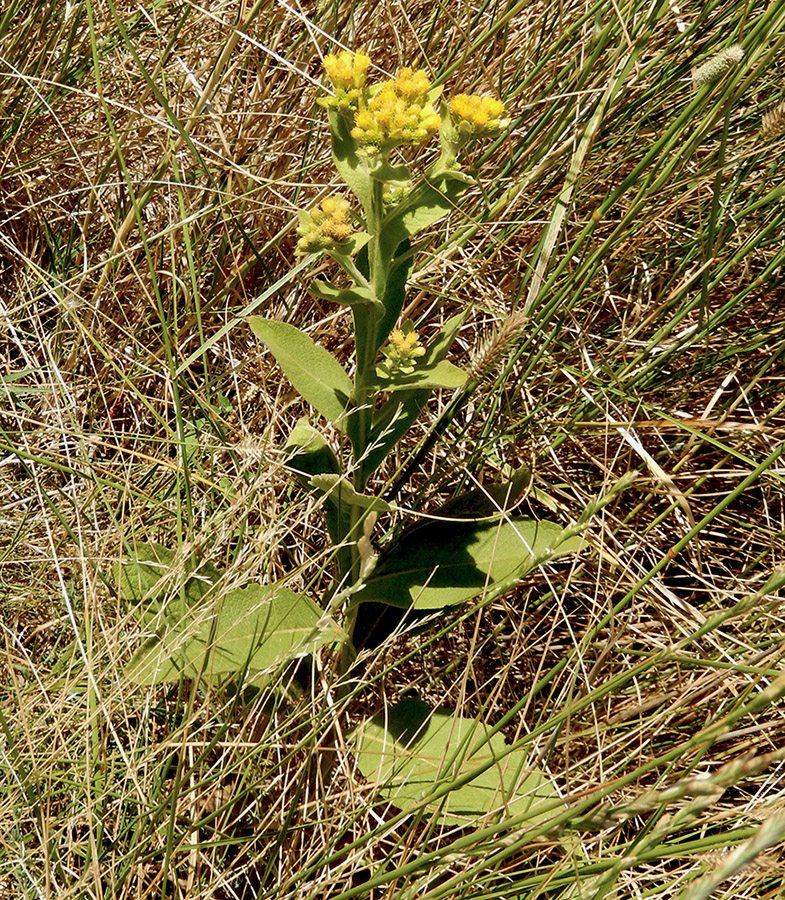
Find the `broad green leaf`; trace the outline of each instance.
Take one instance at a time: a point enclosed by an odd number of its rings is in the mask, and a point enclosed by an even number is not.
[[[369,446],[364,464],[364,470],[369,473],[373,472],[416,420],[430,393],[430,388],[400,392],[395,392],[374,415]],[[420,364],[428,366],[437,364],[444,359],[466,317],[466,311],[450,318],[437,338],[429,344]]]
[[[309,286],[309,290],[317,297],[324,300],[346,306],[370,306],[379,311],[383,311],[382,303],[376,297],[371,289],[360,286],[353,288],[339,288],[327,282],[319,280],[313,280]]]
[[[509,480],[477,488],[457,494],[439,508],[435,514],[441,518],[471,518],[476,519],[501,515],[504,511],[512,508],[530,482],[530,469],[526,466],[521,466],[513,472]]]
[[[383,159],[379,159],[369,170],[370,175],[377,181],[387,182],[406,183],[411,179],[411,173],[408,167],[404,165],[397,166],[393,166],[387,161]]]
[[[176,578],[171,577],[175,556],[174,551],[155,543],[140,543],[133,546],[133,556],[127,555],[115,570],[115,581],[123,599],[135,604],[144,604],[135,611],[137,619],[142,622],[147,621],[166,609],[167,615],[181,616],[185,609],[197,605],[211,588],[221,578],[221,574],[210,562],[193,560],[182,563],[182,570]]]
[[[253,316],[249,320],[253,332],[270,350],[296,390],[320,413],[340,427],[345,416],[346,407],[352,390],[352,383],[342,366],[323,348],[315,344],[309,336],[293,326],[279,321]]]
[[[360,726],[355,735],[358,765],[363,775],[376,786],[382,796],[403,811],[415,811],[424,805],[437,813],[446,824],[472,826],[487,816],[520,817],[531,827],[561,811],[563,804],[552,784],[539,768],[527,765],[527,755],[519,751],[509,751],[501,735],[488,736],[486,727],[478,720],[443,708],[432,712],[427,704],[416,698],[406,698],[395,707],[378,714]],[[453,783],[454,788],[442,796],[432,797]]]
[[[334,452],[319,431],[309,424],[307,418],[302,417],[295,425],[288,437],[283,449],[287,457],[287,466],[295,471],[304,485],[309,486],[310,476],[324,474],[336,474],[340,472],[339,462]]]
[[[339,478],[340,465],[333,450],[318,431],[310,425],[307,419],[304,417],[298,421],[283,447],[290,455],[287,464],[297,475],[300,482],[304,487],[317,490],[326,496],[324,512],[327,528],[333,545],[338,548],[337,552],[341,571],[347,571],[351,566],[351,550],[347,547],[341,547],[351,527],[351,511],[349,506],[340,503],[337,495],[331,495],[328,490],[312,483],[312,476],[328,476],[333,479]],[[329,486],[333,485],[335,481],[329,481]]]
[[[376,345],[373,352],[378,351],[396,324],[401,314],[405,298],[407,281],[413,261],[413,254],[407,240],[398,247],[398,252],[388,270],[383,299],[384,313],[376,329]]]
[[[374,413],[372,431],[366,455],[363,461],[363,471],[369,474],[375,470],[417,419],[430,394],[430,389],[393,393],[392,397],[379,410]]]
[[[364,163],[357,154],[356,144],[351,135],[351,123],[349,119],[337,110],[331,109],[328,113],[331,131],[333,157],[335,165],[343,179],[360,201],[367,216],[371,215],[373,200],[373,180],[367,171]]]
[[[581,537],[565,538],[562,528],[555,523],[516,517],[495,522],[460,522],[436,521],[419,526],[404,534],[380,562],[358,598],[363,602],[381,602],[389,605],[419,609],[436,609],[463,603],[490,591],[498,591],[511,587],[542,560],[579,551],[582,545]]]
[[[368,243],[371,238],[370,234],[364,231],[359,231],[353,233],[350,239],[344,243],[336,245],[333,249],[325,251],[327,255],[335,259],[342,264],[342,260],[346,257],[355,255]]]
[[[459,172],[450,170],[443,170],[436,176],[427,176],[384,219],[380,238],[382,255],[386,259],[392,259],[400,243],[434,224],[455,208],[459,197],[471,182]]]
[[[310,599],[278,586],[252,585],[232,591],[197,610],[190,611],[175,624],[145,642],[129,663],[126,673],[133,682],[147,685],[176,681],[181,677],[213,679],[243,673],[250,675],[267,673],[290,661],[311,653],[320,646],[344,639],[340,627]]]
[[[403,391],[415,389],[454,389],[462,386],[465,382],[467,377],[465,371],[446,360],[442,360],[430,366],[421,363],[416,364],[413,372],[409,374],[394,372],[387,379],[377,371],[377,376],[372,386],[378,390],[387,391]]]
[[[346,478],[338,475],[325,474],[313,476],[310,480],[311,485],[328,494],[331,500],[339,505],[346,507],[354,506],[364,510],[371,510],[382,513],[391,512],[393,508],[381,498],[359,493],[354,488]]]

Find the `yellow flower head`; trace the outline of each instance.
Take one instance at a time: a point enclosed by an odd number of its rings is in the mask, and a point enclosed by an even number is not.
[[[457,130],[464,138],[485,136],[497,133],[509,125],[509,120],[504,118],[505,108],[503,103],[491,97],[483,97],[476,95],[459,94],[450,100],[450,108],[454,124]]]
[[[406,320],[400,328],[396,328],[391,332],[387,346],[381,350],[385,358],[377,368],[377,373],[384,377],[390,377],[395,371],[410,375],[414,370],[416,360],[425,355],[426,351],[419,341],[419,337],[410,320]]]
[[[344,50],[337,54],[329,55],[323,59],[323,67],[335,90],[337,96],[328,100],[328,105],[344,108],[356,109],[359,103],[364,91],[368,69],[370,65],[370,58],[364,53],[354,53]]]
[[[298,231],[300,238],[297,245],[297,253],[304,254],[333,249],[338,245],[345,243],[350,239],[353,233],[351,222],[351,209],[349,203],[337,194],[324,199],[319,206],[307,213],[300,213],[301,222]]]
[[[423,105],[427,102],[427,95],[432,85],[426,74],[422,70],[414,71],[408,67],[403,67],[397,73],[393,83],[396,94],[408,103]]]
[[[359,143],[373,146],[385,153],[396,146],[404,144],[417,145],[440,130],[440,118],[427,97],[432,85],[424,72],[401,68],[394,79],[383,82],[367,105],[355,114],[355,126],[352,130],[352,135]]]

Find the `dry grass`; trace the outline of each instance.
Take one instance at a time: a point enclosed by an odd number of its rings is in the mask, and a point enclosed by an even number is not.
[[[718,872],[715,897],[781,897],[785,626],[781,578],[785,549],[782,282],[782,10],[776,5],[618,2],[499,5],[222,3],[11,3],[0,16],[0,621],[3,636],[0,686],[0,897],[147,898],[567,898],[704,896],[698,876]],[[421,509],[469,479],[491,480],[505,462],[535,469],[523,509],[568,524],[621,477],[638,469],[638,480],[591,519],[589,552],[536,573],[509,595],[454,612],[429,634],[400,633],[367,659],[362,683],[343,701],[333,696],[326,652],[287,689],[238,698],[188,684],[150,691],[129,684],[122,671],[140,636],[131,611],[115,589],[111,569],[135,540],[154,540],[228,570],[234,580],[281,581],[317,596],[331,580],[320,510],[287,477],[279,447],[304,406],[243,322],[251,310],[296,323],[345,360],[350,319],[307,294],[308,271],[293,274],[295,213],[335,181],[319,97],[319,59],[333,44],[366,47],[383,71],[416,62],[453,89],[497,91],[513,113],[513,128],[484,159],[481,184],[419,259],[407,305],[425,332],[468,303],[473,309],[455,347],[468,363],[488,340],[482,383],[470,398],[434,400],[396,461],[415,473],[401,499]],[[400,817],[357,773],[348,734],[353,724],[409,692],[484,717],[546,769],[566,803],[556,819],[530,828],[445,829],[435,817]],[[745,47],[745,59],[713,85],[695,91],[690,71],[733,42]],[[329,735],[337,734],[335,768],[323,765]],[[749,840],[743,867],[731,854]]]

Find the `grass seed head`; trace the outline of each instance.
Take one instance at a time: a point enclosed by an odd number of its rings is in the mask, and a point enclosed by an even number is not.
[[[734,67],[740,63],[744,56],[744,50],[740,45],[735,44],[716,54],[700,66],[694,69],[692,74],[694,83],[696,87],[706,86],[716,81]]]
[[[760,134],[762,140],[767,142],[776,140],[785,134],[785,102],[782,102],[772,110],[765,114],[762,118]]]

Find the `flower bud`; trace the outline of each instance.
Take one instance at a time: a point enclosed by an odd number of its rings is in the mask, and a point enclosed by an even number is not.
[[[338,245],[346,243],[353,234],[350,205],[344,198],[334,195],[324,199],[319,206],[310,211],[300,213],[300,224],[297,229],[300,236],[297,246],[297,253],[303,255],[333,249]]]
[[[459,94],[450,100],[450,109],[454,126],[463,139],[476,138],[492,135],[501,131],[509,125],[509,120],[504,118],[505,108],[502,102],[491,97],[483,97],[476,95]]]

